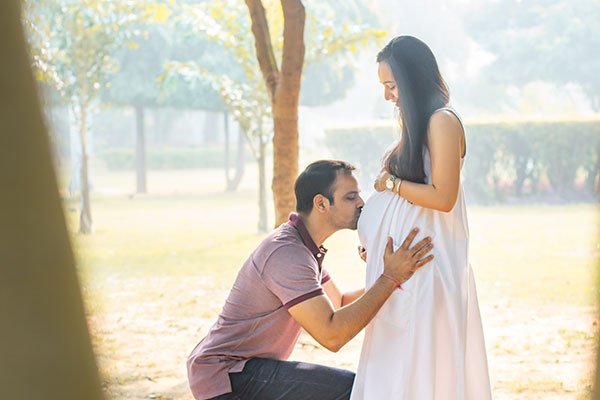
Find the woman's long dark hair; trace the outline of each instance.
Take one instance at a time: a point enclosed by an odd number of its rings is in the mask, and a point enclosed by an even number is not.
[[[448,105],[449,101],[449,91],[441,75],[435,58],[432,52],[424,42],[412,36],[399,36],[390,41],[377,55],[377,62],[385,62],[390,66],[399,92],[399,103],[402,134],[402,141],[385,156],[384,162],[385,168],[388,172],[402,179],[419,183],[425,183],[425,175],[423,161],[423,151],[427,143],[427,131],[430,117],[437,110]]]

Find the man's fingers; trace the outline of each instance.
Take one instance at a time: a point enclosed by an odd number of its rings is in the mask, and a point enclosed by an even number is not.
[[[408,250],[409,249],[412,242],[417,234],[419,229],[418,228],[414,228],[408,235],[405,239],[401,247],[406,250]]]
[[[433,245],[434,244],[430,243],[428,244],[427,244],[414,254],[413,257],[419,260],[423,258],[433,247]]]
[[[426,237],[420,241],[410,249],[411,253],[413,256],[420,251],[431,242],[431,238],[430,237]]]
[[[415,265],[415,271],[417,270],[428,263],[433,260],[434,256],[435,255],[430,255],[425,258],[418,261]]]
[[[388,236],[387,241],[385,252],[386,254],[393,253],[393,238]]]

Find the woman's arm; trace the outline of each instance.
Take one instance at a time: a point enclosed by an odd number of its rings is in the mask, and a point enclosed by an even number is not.
[[[364,288],[359,289],[342,293],[332,279],[331,279],[322,285],[325,293],[330,300],[335,310],[350,304],[362,296],[365,292]]]
[[[394,189],[397,193],[411,202],[420,206],[446,212],[452,210],[457,199],[460,177],[460,167],[462,150],[463,134],[462,126],[454,114],[445,110],[434,113],[430,120],[428,135],[429,150],[432,166],[431,184],[423,184],[406,181],[396,182]],[[385,189],[385,181],[389,175],[384,171],[379,177],[375,187],[378,191]]]

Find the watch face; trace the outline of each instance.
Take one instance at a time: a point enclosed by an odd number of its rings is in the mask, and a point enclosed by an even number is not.
[[[390,178],[388,178],[385,184],[387,189],[392,190],[394,186],[394,180]]]

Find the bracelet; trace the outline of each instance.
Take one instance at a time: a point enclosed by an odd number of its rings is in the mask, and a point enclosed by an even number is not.
[[[403,181],[402,179],[398,178],[396,178],[397,183],[395,183],[394,190],[394,192],[400,195],[400,188]]]
[[[401,284],[400,281],[397,280],[391,276],[384,273],[383,272],[381,276],[386,278],[390,280],[395,284],[398,289],[402,290]]]

